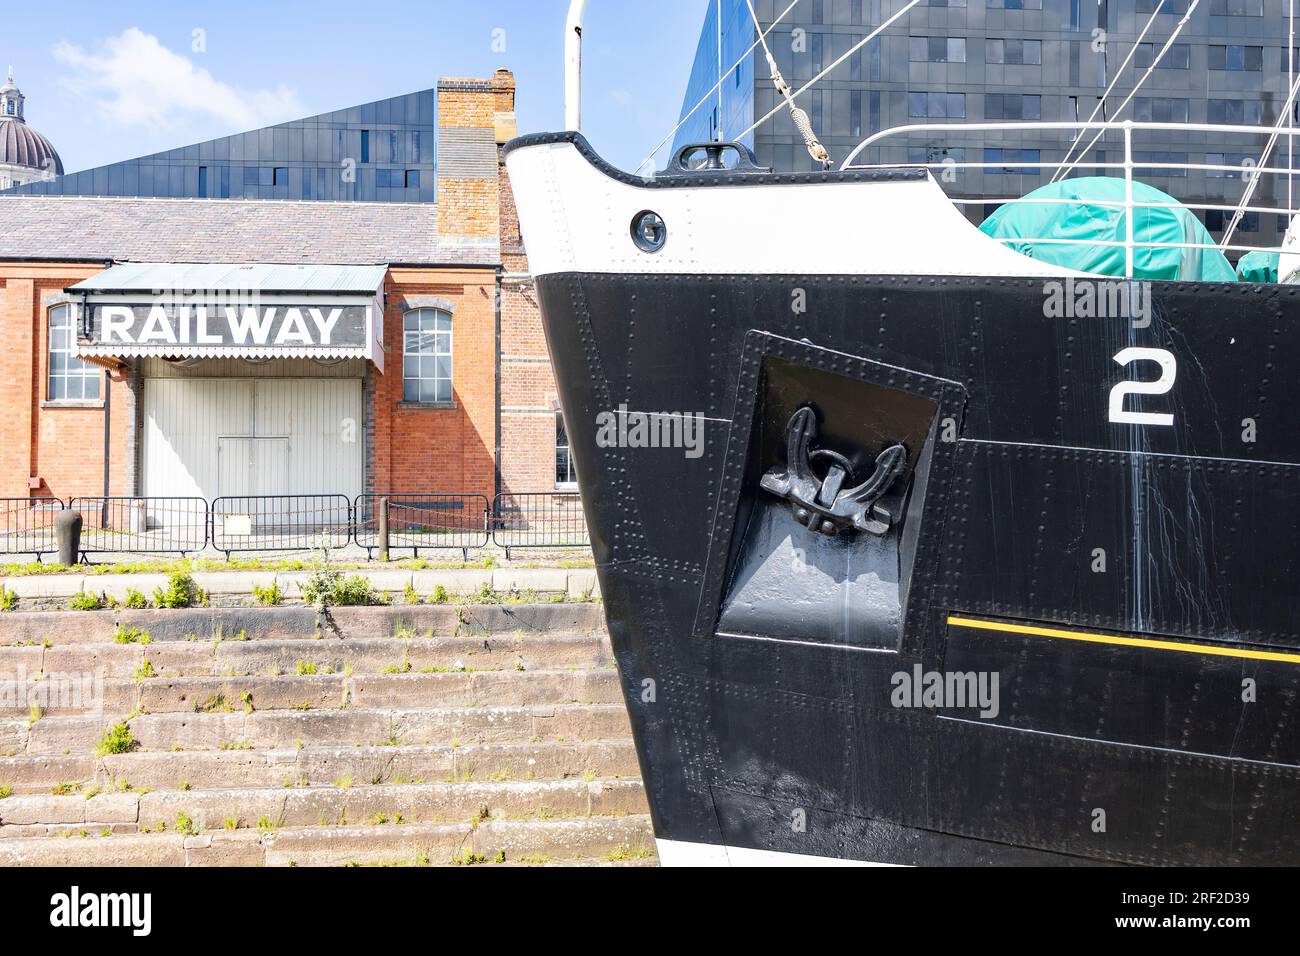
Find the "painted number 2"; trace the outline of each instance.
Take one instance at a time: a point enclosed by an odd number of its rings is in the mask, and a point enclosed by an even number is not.
[[[1172,413],[1163,413],[1132,411],[1125,410],[1125,396],[1130,395],[1159,395],[1168,393],[1176,382],[1177,366],[1175,356],[1167,350],[1154,348],[1130,347],[1122,350],[1114,356],[1114,361],[1123,367],[1142,360],[1159,363],[1161,375],[1156,381],[1130,381],[1120,382],[1112,388],[1109,398],[1109,421],[1115,423],[1163,426],[1172,426],[1174,419]]]

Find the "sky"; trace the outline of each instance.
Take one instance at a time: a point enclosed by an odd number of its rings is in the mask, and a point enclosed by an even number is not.
[[[383,2],[204,0],[194,2],[58,0],[20,4],[8,13],[0,39],[0,65],[13,64],[16,82],[26,96],[26,121],[49,138],[71,172],[238,132],[431,87],[440,76],[489,77],[500,66],[513,70],[517,83],[517,119],[521,133],[563,128],[563,33],[568,0],[387,0]],[[708,0],[589,0],[584,33],[583,130],[598,151],[618,167],[633,169],[676,123]]]

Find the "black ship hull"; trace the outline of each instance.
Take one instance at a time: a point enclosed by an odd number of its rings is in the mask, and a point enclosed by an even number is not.
[[[1300,861],[1300,421],[1300,389],[1289,369],[1300,304],[1292,287],[1179,283],[1136,283],[1015,276],[676,273],[557,271],[537,276],[541,308],[660,852],[667,863],[835,859],[890,864],[1290,864]],[[789,432],[804,407],[816,412],[815,447],[842,453],[859,476],[886,445],[906,448],[906,469],[859,527],[821,525],[764,479],[792,467]]]

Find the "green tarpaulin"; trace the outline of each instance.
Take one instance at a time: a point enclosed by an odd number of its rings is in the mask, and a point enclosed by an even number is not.
[[[1247,253],[1238,261],[1236,273],[1241,281],[1264,283],[1276,283],[1278,279],[1279,252],[1252,251]]]
[[[1012,240],[1003,244],[1035,259],[1090,273],[1121,277],[1125,275],[1125,248],[1121,245],[1100,245],[1096,243],[1125,241],[1125,211],[1122,205],[1125,197],[1125,180],[1113,177],[1086,177],[1049,184],[1032,191],[1024,199],[1054,200],[1050,202],[1018,202],[1005,204],[988,217],[979,228],[991,237]],[[1195,215],[1165,193],[1145,183],[1132,182],[1134,203],[1170,203],[1174,208],[1134,208],[1134,277],[1144,279],[1236,281],[1235,271]],[[1212,248],[1192,249],[1143,247],[1142,243],[1203,243]],[[1071,243],[1045,242],[1041,239],[1070,239]]]

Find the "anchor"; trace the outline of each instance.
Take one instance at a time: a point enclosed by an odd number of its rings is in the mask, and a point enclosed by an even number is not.
[[[853,477],[854,468],[844,455],[827,448],[811,448],[817,433],[816,413],[810,405],[796,410],[787,426],[787,466],[771,468],[760,480],[760,488],[789,501],[796,519],[811,530],[829,536],[856,530],[878,535],[886,534],[897,516],[880,501],[907,466],[907,450],[902,444],[891,444],[877,456],[872,474],[858,485],[844,489],[844,484]],[[813,462],[827,462],[824,477],[818,478]]]

